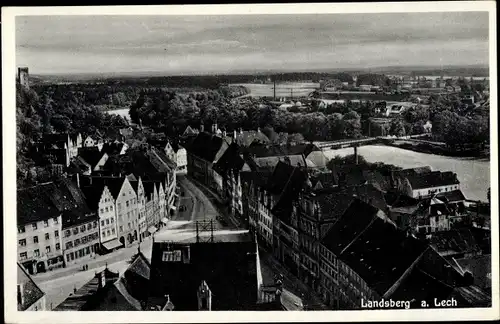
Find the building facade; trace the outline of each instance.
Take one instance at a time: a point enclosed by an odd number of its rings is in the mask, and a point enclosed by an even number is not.
[[[98,216],[94,213],[87,215],[83,215],[79,217],[76,215],[68,215],[63,222],[63,233],[64,259],[66,266],[91,260],[99,250],[99,233]]]

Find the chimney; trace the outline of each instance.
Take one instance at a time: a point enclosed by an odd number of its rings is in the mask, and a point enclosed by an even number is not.
[[[243,130],[244,129],[240,128],[240,134],[243,134]]]
[[[223,136],[226,137],[227,135],[226,130],[223,131]]]
[[[257,128],[257,129],[258,134],[259,133],[261,132],[260,127]]]
[[[17,301],[18,305],[24,305],[24,286],[21,282],[21,284],[17,284]]]
[[[236,139],[237,137],[237,133],[235,129],[234,131],[233,138]]]

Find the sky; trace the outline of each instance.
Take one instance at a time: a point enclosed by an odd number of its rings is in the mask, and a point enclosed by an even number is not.
[[[30,73],[37,74],[104,73],[137,72],[164,72],[168,74],[221,73],[240,71],[343,69],[389,66],[427,66],[488,64],[488,12],[449,12],[445,13],[398,13],[287,15],[163,16],[16,16],[16,66],[29,66]]]

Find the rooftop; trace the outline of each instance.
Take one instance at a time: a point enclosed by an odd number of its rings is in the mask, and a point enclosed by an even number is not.
[[[45,293],[40,289],[23,267],[23,266],[17,263],[17,284],[22,285],[23,293],[23,301],[21,305],[18,299],[18,311],[23,311],[27,309],[43,297],[44,297]]]

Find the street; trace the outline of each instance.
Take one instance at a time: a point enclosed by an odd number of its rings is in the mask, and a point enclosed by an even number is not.
[[[47,295],[47,303],[51,309],[55,307],[71,294],[74,289],[78,289],[91,279],[96,273],[103,270],[106,265],[113,271],[121,273],[125,271],[132,256],[137,253],[139,246],[142,253],[150,260],[151,256],[153,237],[149,236],[141,243],[124,248],[106,255],[99,256],[85,263],[89,266],[87,271],[80,270],[83,264],[73,265],[69,267],[35,275],[33,279]],[[169,223],[154,234],[154,239],[180,242],[188,240],[193,241],[197,235],[194,229],[194,220],[215,220],[214,239],[218,241],[224,241],[224,238],[234,234],[244,233],[246,230],[227,225],[223,225],[215,218],[218,214],[217,210],[210,199],[186,177],[179,176],[179,185],[185,196],[180,196],[179,206],[185,205],[185,210],[179,210]],[[286,276],[286,271],[276,271],[278,266],[269,262],[267,257],[263,254],[261,261],[263,280],[264,284],[273,284],[275,274],[279,272],[285,274],[283,299],[288,309],[301,309],[300,293]],[[200,236],[209,237],[210,232],[202,232]]]

